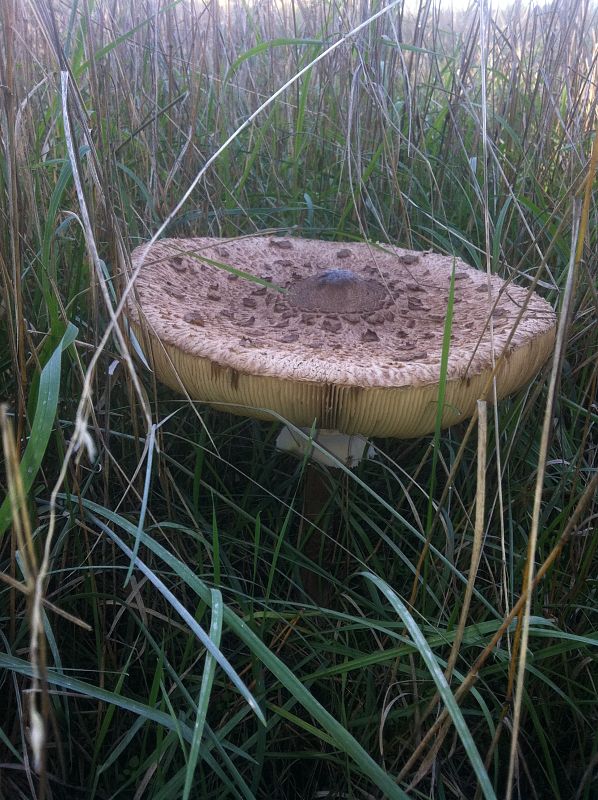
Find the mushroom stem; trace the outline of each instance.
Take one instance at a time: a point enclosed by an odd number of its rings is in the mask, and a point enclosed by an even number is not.
[[[305,467],[303,479],[303,499],[302,516],[297,537],[298,548],[312,562],[322,567],[325,572],[330,572],[333,561],[335,543],[334,530],[322,531],[322,521],[333,496],[332,485],[320,466],[309,460]],[[305,592],[311,599],[321,604],[326,604],[331,596],[331,582],[308,567],[300,567],[300,574]]]
[[[336,532],[331,524],[327,532],[322,531],[322,520],[333,496],[332,485],[322,466],[337,470],[341,465],[356,467],[363,457],[373,457],[374,451],[366,438],[359,435],[350,435],[331,430],[292,429],[285,425],[279,434],[276,444],[277,448],[308,460],[304,471],[302,519],[298,534],[298,547],[312,562],[321,566],[326,571],[331,572],[336,544]],[[311,599],[322,605],[327,604],[331,594],[331,583],[309,569],[301,568],[300,573],[304,589]],[[314,442],[320,446],[314,448]]]

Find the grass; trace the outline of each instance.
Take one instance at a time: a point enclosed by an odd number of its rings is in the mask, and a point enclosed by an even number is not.
[[[591,800],[598,790],[597,688],[598,288],[595,5],[584,0],[455,13],[425,3],[411,10],[348,2],[114,2],[22,3],[6,0],[0,9],[0,217],[0,387],[3,452],[0,517],[0,682],[0,798],[142,798],[547,798]],[[333,569],[311,562],[296,542],[301,523],[303,465],[274,449],[278,427],[190,404],[156,384],[120,315],[131,248],[157,234],[236,236],[264,230],[337,240],[368,238],[446,252],[539,292],[560,310],[559,346],[554,359],[527,389],[487,410],[487,426],[472,421],[415,441],[376,440],[377,459],[327,474],[333,498],[319,526],[337,537]],[[332,587],[330,607],[320,608],[302,591],[301,568],[307,565]]]

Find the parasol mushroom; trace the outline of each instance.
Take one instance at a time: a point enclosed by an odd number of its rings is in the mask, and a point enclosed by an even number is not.
[[[452,275],[454,271],[453,311],[441,423],[444,428],[471,416],[494,370],[498,399],[517,390],[533,377],[552,352],[557,321],[551,305],[533,292],[477,270],[452,257],[364,243],[344,244],[296,238],[257,236],[232,240],[205,238],[160,240],[150,248],[143,244],[132,253],[133,267],[141,266],[135,284],[137,300],[128,302],[129,319],[137,336],[147,331],[150,361],[159,379],[175,390],[185,390],[191,398],[237,413],[264,419],[281,416],[297,427],[334,432],[336,452],[347,464],[355,463],[368,440],[339,439],[337,434],[410,438],[425,435],[435,428],[446,316]],[[299,440],[293,430],[279,437],[279,444],[293,450]],[[326,447],[327,439],[319,432],[318,441]]]

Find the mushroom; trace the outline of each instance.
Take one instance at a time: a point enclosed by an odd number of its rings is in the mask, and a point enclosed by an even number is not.
[[[328,450],[325,430],[333,432],[337,455],[349,465],[356,462],[370,435],[412,439],[430,432],[435,426],[446,314],[453,270],[454,274],[453,313],[441,425],[445,428],[472,415],[494,369],[498,398],[520,389],[541,367],[553,349],[557,319],[551,305],[536,294],[472,268],[460,260],[430,252],[417,252],[389,246],[379,247],[365,243],[345,244],[296,238],[257,236],[232,240],[205,238],[160,240],[150,248],[142,244],[132,254],[133,267],[141,266],[135,284],[138,301],[129,301],[128,314],[135,333],[141,337],[142,319],[146,322],[151,363],[159,379],[176,390],[184,389],[192,398],[236,413],[264,419],[282,416],[298,428],[318,431],[318,442]],[[292,450],[300,439],[293,428],[279,437],[279,444]]]

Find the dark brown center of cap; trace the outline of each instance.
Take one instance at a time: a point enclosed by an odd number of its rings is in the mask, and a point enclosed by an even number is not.
[[[382,307],[387,294],[383,285],[377,281],[365,278],[349,270],[343,269],[332,269],[308,278],[295,281],[289,288],[287,298],[291,305],[302,310],[323,313],[359,313],[375,311]]]

